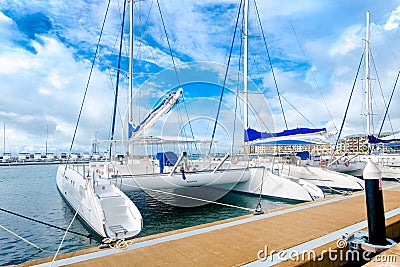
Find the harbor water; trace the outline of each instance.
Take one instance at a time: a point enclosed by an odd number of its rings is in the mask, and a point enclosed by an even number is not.
[[[0,166],[0,225],[10,230],[44,250],[42,251],[16,237],[0,227],[0,266],[16,264],[39,258],[54,256],[63,237],[64,231],[17,216],[4,211],[9,211],[62,228],[67,228],[73,218],[74,214],[61,197],[56,187],[55,178],[58,165],[26,165],[22,166]],[[128,194],[143,215],[143,229],[139,237],[183,228],[201,224],[235,217],[252,213],[249,211],[232,207],[215,204],[210,204],[187,207],[165,204],[169,201],[162,201],[162,196],[154,198],[145,192],[140,191]],[[68,233],[59,253],[65,253],[100,245],[100,239],[91,240],[84,236]],[[217,202],[254,209],[259,201],[259,197],[229,192]],[[263,210],[268,210],[293,204],[294,202],[262,198],[261,203]],[[90,234],[77,218],[73,223],[70,230],[86,235]]]

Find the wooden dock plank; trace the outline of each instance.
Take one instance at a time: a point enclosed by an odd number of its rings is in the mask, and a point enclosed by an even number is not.
[[[383,252],[375,257],[368,263],[363,266],[370,267],[396,267],[400,266],[400,243],[398,243],[398,244],[391,248]]]
[[[228,227],[200,234],[160,243],[153,245],[73,264],[75,266],[109,266],[117,264],[121,266],[182,266],[190,264],[192,266],[209,266],[213,265],[224,266],[234,266],[246,264],[257,260],[257,252],[267,245],[270,250],[280,251],[319,237],[362,221],[366,220],[365,195],[360,195],[335,202],[275,216],[268,218]],[[385,212],[400,207],[400,192],[393,190],[385,190],[384,194]]]

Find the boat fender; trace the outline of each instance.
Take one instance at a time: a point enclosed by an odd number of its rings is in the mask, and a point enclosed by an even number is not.
[[[327,162],[326,161],[321,159],[320,162],[320,166],[323,168],[327,166]]]
[[[109,172],[114,172],[114,166],[111,162],[110,165],[109,163],[107,167],[108,171]]]
[[[346,158],[344,158],[344,164],[347,168],[350,164],[350,161]]]
[[[239,157],[236,156],[232,157],[231,163],[233,164],[237,164],[238,162],[238,158]]]
[[[190,166],[188,161],[187,158],[185,158],[183,159],[184,163],[184,171],[188,172],[189,171],[191,166]]]

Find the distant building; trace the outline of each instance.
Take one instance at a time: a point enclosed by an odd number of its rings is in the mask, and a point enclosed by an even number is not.
[[[292,145],[281,145],[277,146],[271,145],[264,145],[250,146],[250,153],[255,154],[261,155],[266,154],[274,154],[295,152],[308,151],[314,155],[323,154],[331,154],[335,146],[328,143],[322,143],[324,144],[320,144]],[[339,155],[348,154],[363,154],[368,153],[366,143],[368,139],[367,135],[360,134],[356,134],[347,136],[339,140],[337,145],[335,154],[341,154]],[[385,137],[390,134],[381,134],[380,138],[381,137]]]
[[[369,136],[361,134],[357,134],[355,135],[350,135],[343,138],[339,140],[338,145],[336,151],[337,154],[344,154],[348,153],[353,154],[359,153],[357,154],[364,154],[368,152],[368,149],[366,145]],[[380,138],[381,137],[385,137],[390,135],[388,134],[381,134]]]
[[[331,152],[331,148],[329,143],[326,143],[322,144],[315,144],[293,145],[264,145],[250,146],[250,153],[255,154],[261,155],[270,154],[276,154],[296,152],[307,151],[311,152],[313,154],[327,154]]]

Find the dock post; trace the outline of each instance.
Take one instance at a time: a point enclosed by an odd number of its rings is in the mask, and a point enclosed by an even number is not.
[[[380,245],[384,246],[388,243],[386,239],[386,229],[385,225],[384,208],[382,190],[382,177],[381,172],[375,164],[370,160],[367,163],[363,172],[363,176],[365,181],[365,190],[367,211],[368,227],[369,240],[368,243],[375,245]]]

